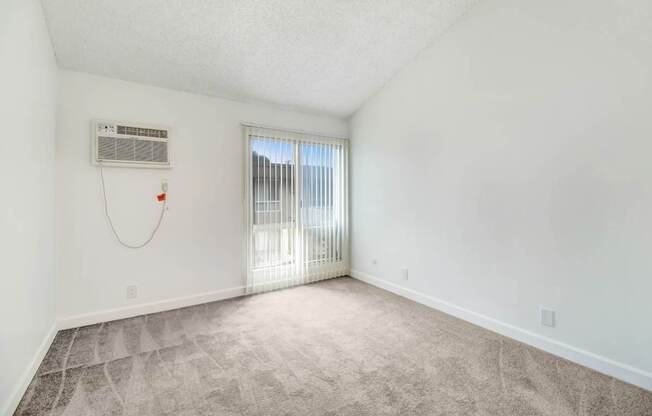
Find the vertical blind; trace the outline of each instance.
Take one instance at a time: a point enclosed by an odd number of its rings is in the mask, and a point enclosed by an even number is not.
[[[346,275],[349,270],[348,247],[349,238],[348,215],[348,140],[248,126],[244,126],[245,134],[245,262],[248,294],[301,284]]]

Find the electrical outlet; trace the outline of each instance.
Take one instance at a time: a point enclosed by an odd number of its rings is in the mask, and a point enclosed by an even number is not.
[[[167,179],[162,179],[161,184],[161,188],[164,193],[168,191],[168,183]]]
[[[373,259],[372,262],[373,265],[377,265],[378,261],[377,263],[377,259]]]
[[[555,317],[556,313],[554,310],[548,309],[541,307],[540,310],[540,321],[541,325],[551,327],[555,327],[556,322]]]
[[[136,299],[138,295],[137,292],[137,286],[135,285],[128,285],[126,289],[126,298],[129,299]]]
[[[408,280],[409,276],[408,275],[408,269],[406,268],[402,268],[401,271],[401,276],[403,280]]]

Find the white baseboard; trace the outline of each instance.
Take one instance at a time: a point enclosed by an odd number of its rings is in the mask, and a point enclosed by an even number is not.
[[[445,301],[401,286],[395,283],[384,280],[356,270],[351,270],[351,276],[366,283],[386,290],[419,303],[441,311],[492,331],[519,341],[599,372],[652,391],[652,374],[643,370],[634,367],[555,340],[466,309]]]
[[[58,321],[58,329],[64,329],[73,328],[88,325],[147,314],[165,311],[209,302],[222,300],[241,296],[245,294],[245,286],[240,286],[201,294],[136,305],[84,314],[61,318]]]
[[[11,393],[7,402],[0,410],[0,415],[13,415],[20,402],[46,354],[49,349],[54,338],[57,332],[57,326],[55,322],[52,326],[41,343],[28,367],[24,372]]]

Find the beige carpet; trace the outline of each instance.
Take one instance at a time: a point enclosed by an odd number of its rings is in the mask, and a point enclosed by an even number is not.
[[[652,393],[605,376],[352,279],[340,278],[316,284],[59,332],[49,352],[17,411],[18,415],[86,416],[91,415],[374,415],[652,415]]]

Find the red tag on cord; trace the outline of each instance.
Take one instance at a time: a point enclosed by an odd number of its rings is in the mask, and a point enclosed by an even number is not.
[[[167,200],[166,199],[166,193],[162,193],[158,195],[157,194],[157,199],[159,202]]]

